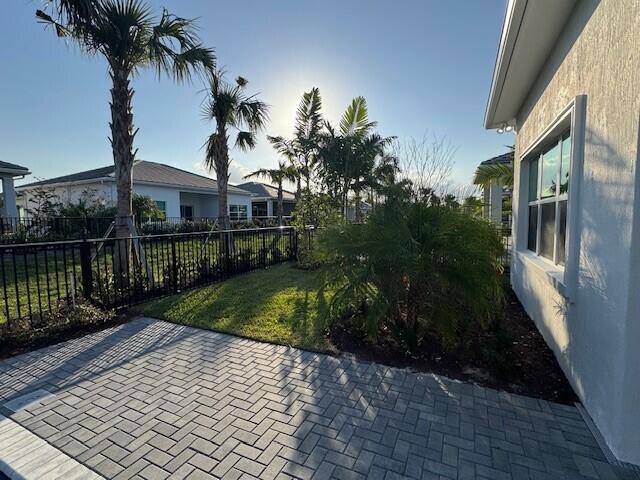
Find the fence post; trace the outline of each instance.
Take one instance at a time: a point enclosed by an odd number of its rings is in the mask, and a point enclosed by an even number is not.
[[[227,232],[223,233],[225,246],[224,251],[225,256],[226,276],[228,279],[232,274],[231,270],[232,266],[231,251],[231,235],[230,231],[225,231]]]
[[[177,264],[176,253],[175,236],[173,235],[169,238],[171,238],[171,244],[172,266],[172,273],[173,291],[176,292],[178,291],[178,266]]]
[[[93,284],[92,271],[91,258],[90,245],[85,236],[80,245],[80,257],[81,275],[83,294],[86,300],[92,301]]]
[[[293,259],[297,261],[299,259],[298,244],[298,233],[297,229],[294,228],[296,227],[290,227],[290,245],[292,249],[293,253]]]

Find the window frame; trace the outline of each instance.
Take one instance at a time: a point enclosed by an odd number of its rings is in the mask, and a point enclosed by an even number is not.
[[[579,206],[581,201],[582,180],[584,173],[584,157],[588,95],[581,94],[572,98],[568,103],[546,127],[535,137],[524,145],[519,144],[517,148],[517,186],[514,192],[515,213],[514,224],[514,249],[513,262],[517,262],[529,272],[537,271],[544,275],[550,284],[570,303],[575,302],[578,289],[579,266],[580,262],[581,213]],[[529,174],[525,160],[537,151],[549,137],[570,128],[571,136],[570,185],[567,209],[565,264],[564,268],[555,265],[544,257],[540,257],[528,249],[527,231],[528,227],[528,199],[523,193],[528,192]],[[520,270],[521,266],[513,266],[512,273]],[[527,270],[530,266],[534,270]]]
[[[249,219],[248,212],[248,206],[245,204],[229,204],[229,217],[231,221],[246,221]],[[240,217],[240,211],[244,208],[244,215]],[[232,213],[234,206],[237,211]],[[235,212],[235,218],[233,217]]]
[[[526,249],[545,261],[549,261],[559,268],[563,268],[566,264],[568,216],[565,220],[565,259],[558,259],[560,244],[560,231],[561,227],[560,216],[561,203],[566,201],[568,209],[569,191],[571,187],[571,165],[573,141],[571,127],[563,129],[560,133],[553,133],[546,138],[538,152],[531,153],[523,162],[529,170],[529,176],[531,171],[529,167],[532,161],[538,160],[537,169],[536,196],[535,200],[529,200],[531,183],[527,181],[527,226],[530,225],[530,215],[531,207],[537,207],[536,232],[536,238],[535,251],[530,249],[527,241]],[[541,251],[542,221],[542,207],[547,204],[555,204],[554,211],[554,220],[553,249],[552,258],[545,257]],[[542,198],[543,169],[544,165],[544,154],[550,152],[554,147],[558,147],[558,159],[555,177],[556,193],[552,196]],[[569,188],[565,193],[561,192],[563,148],[563,141],[570,137],[569,148]]]
[[[162,212],[163,216],[162,220],[166,220],[167,216],[166,207],[167,209],[167,204],[166,200],[154,200],[157,209]]]

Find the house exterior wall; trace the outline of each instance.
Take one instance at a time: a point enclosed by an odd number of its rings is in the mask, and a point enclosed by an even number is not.
[[[92,192],[95,198],[102,199],[107,203],[115,202],[115,185],[111,182],[94,182],[92,183],[84,183],[76,185],[68,185],[52,187],[45,187],[56,195],[60,202],[64,204],[69,203],[77,203],[86,192]],[[19,207],[23,208],[26,213],[33,205],[30,201],[33,197],[33,193],[36,187],[25,190],[19,190],[22,194],[17,201]]]
[[[585,99],[584,142],[574,139],[573,149],[582,149],[581,176],[570,178],[569,222],[567,228],[576,232],[567,244],[567,256],[575,255],[575,265],[571,268],[568,262],[560,282],[526,254],[527,208],[526,184],[522,192],[518,180],[514,193],[514,243],[517,253],[513,255],[511,277],[513,288],[551,347],[565,373],[614,454],[623,461],[640,464],[640,282],[640,173],[638,165],[640,94],[640,52],[638,36],[640,29],[640,1],[626,2],[622,9],[618,0],[582,0],[576,6],[547,62],[517,117],[515,179],[525,180],[522,155],[570,102],[580,95]],[[579,137],[581,132],[572,132],[572,136]]]
[[[194,217],[218,217],[218,204],[217,195],[191,192],[181,192],[179,188],[164,186],[150,185],[134,183],[133,190],[136,194],[148,196],[154,200],[166,202],[166,217],[180,217],[180,204],[189,204],[194,206]],[[67,185],[48,188],[58,197],[61,203],[76,203],[86,191],[92,191],[95,197],[103,199],[107,203],[113,203],[116,199],[116,187],[114,182],[97,182],[93,183],[85,183],[78,185]],[[251,194],[243,194],[229,193],[228,198],[228,205],[247,205],[249,219],[251,216]],[[18,205],[26,209],[30,207],[30,201],[34,189],[22,190],[22,195],[18,200]]]
[[[252,219],[252,214],[251,197],[249,194],[245,195],[241,195],[233,193],[228,194],[228,205],[247,205],[247,211],[248,219]],[[217,208],[216,210],[216,216],[217,214]]]

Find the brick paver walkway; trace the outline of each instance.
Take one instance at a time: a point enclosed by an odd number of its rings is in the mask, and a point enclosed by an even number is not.
[[[610,466],[575,408],[496,391],[438,377],[271,345],[148,319],[140,319],[115,328],[0,362],[0,411],[62,451],[107,478],[255,478],[384,479],[407,478],[436,479],[603,479],[632,478]],[[13,413],[4,406],[6,401],[41,388],[55,395],[27,408]]]

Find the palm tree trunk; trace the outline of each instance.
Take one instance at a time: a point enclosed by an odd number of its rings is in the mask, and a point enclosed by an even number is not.
[[[277,213],[278,215],[279,226],[283,226],[283,193],[282,180],[279,180],[278,185]]]
[[[228,194],[229,164],[227,138],[226,130],[219,121],[215,147],[214,158],[218,191],[218,219],[219,229],[226,230],[230,230],[231,228],[228,210]],[[225,270],[232,263],[228,261],[234,253],[232,233],[228,232],[219,235],[219,248],[220,256],[219,261]],[[225,272],[229,274],[232,272]]]
[[[359,189],[355,191],[355,196],[354,200],[355,204],[355,222],[357,223],[361,223],[362,221],[361,195],[360,191]]]
[[[230,224],[228,212],[228,197],[229,163],[226,131],[222,128],[219,128],[216,143],[215,163],[216,167],[216,173],[218,188],[218,220],[221,227],[226,230],[230,229]]]
[[[110,108],[111,112],[111,142],[115,168],[115,177],[117,189],[117,214],[115,224],[116,238],[127,237],[131,235],[130,224],[132,217],[132,170],[134,159],[133,144],[134,138],[132,104],[133,91],[129,85],[129,73],[126,69],[120,68],[110,73],[112,83]],[[131,246],[129,241],[117,241],[116,281],[122,282],[130,264]]]

